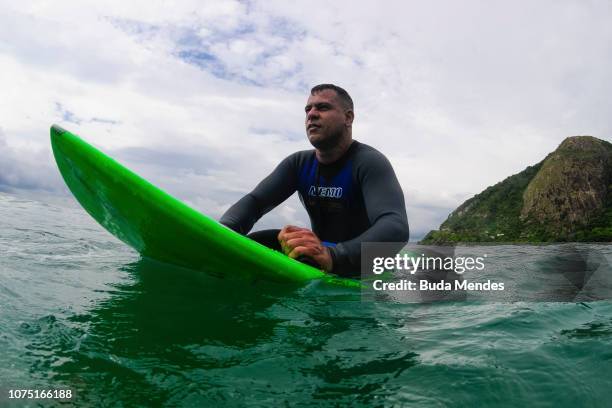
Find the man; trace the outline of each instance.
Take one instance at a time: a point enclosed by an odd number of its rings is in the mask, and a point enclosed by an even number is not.
[[[290,257],[315,265],[326,271],[345,276],[359,275],[360,270],[361,242],[408,242],[409,230],[402,191],[391,165],[384,155],[368,145],[352,140],[352,125],[354,117],[353,101],[345,90],[332,84],[320,84],[312,89],[305,108],[305,123],[307,136],[314,149],[295,153],[283,160],[272,173],[257,185],[253,191],[242,198],[223,215],[219,222],[240,233],[247,234],[258,219],[288,198],[297,190],[310,218],[312,230],[289,225],[280,230],[267,230],[251,233],[249,237],[269,247],[282,251]]]

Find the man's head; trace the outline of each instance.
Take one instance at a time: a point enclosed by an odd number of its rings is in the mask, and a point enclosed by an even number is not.
[[[336,146],[345,138],[351,139],[351,128],[354,117],[353,102],[350,96],[344,89],[332,84],[323,84],[313,87],[305,108],[306,116],[305,120],[306,132],[310,142],[316,149],[323,150],[328,150]]]

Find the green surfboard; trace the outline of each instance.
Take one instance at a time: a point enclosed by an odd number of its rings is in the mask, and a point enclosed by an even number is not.
[[[109,232],[147,258],[204,272],[222,278],[284,282],[305,282],[316,279],[326,280],[333,284],[357,288],[361,285],[359,281],[339,278],[285,256],[229,229],[164,192],[78,137],[54,124],[51,128],[51,143],[55,159],[62,176],[72,193],[88,213]]]

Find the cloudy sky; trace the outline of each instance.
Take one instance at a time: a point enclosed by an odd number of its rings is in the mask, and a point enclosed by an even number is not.
[[[378,149],[389,156],[404,190],[413,239],[438,226],[455,207],[485,188],[541,160],[567,136],[588,134],[611,141],[612,1],[404,1],[392,2],[318,1],[177,1],[53,1],[0,2],[0,190],[29,189],[68,194],[57,172],[49,149],[48,128],[54,122],[80,135],[164,189],[216,219],[290,153],[309,148],[303,127],[303,107],[312,85],[333,82],[349,90],[357,106],[353,137]],[[260,222],[260,228],[290,223],[306,224],[306,215],[295,196]]]

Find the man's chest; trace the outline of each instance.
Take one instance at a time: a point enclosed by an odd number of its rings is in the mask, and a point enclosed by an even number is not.
[[[315,160],[310,160],[301,168],[298,177],[298,190],[302,201],[308,210],[318,207],[327,211],[337,212],[350,207],[356,191],[358,187],[354,181],[353,172],[353,164],[352,160],[346,160],[335,165],[329,166],[321,165]]]

